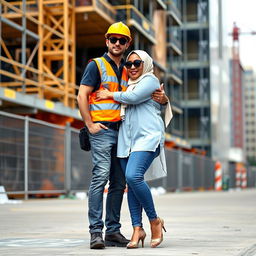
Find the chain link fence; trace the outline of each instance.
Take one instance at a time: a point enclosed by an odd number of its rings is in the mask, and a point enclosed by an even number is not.
[[[26,197],[44,197],[62,194],[67,194],[80,191],[87,191],[89,186],[91,175],[92,165],[90,152],[85,152],[80,149],[78,136],[79,130],[72,128],[68,125],[64,127],[48,123],[27,117],[20,116],[0,111],[0,186],[4,186],[5,190],[9,195]],[[181,150],[172,150],[166,149],[166,154],[168,174],[167,177],[149,182],[149,186],[162,186],[168,191],[197,190],[207,190],[214,189],[214,173],[215,163],[212,159],[205,157],[187,153]],[[253,172],[246,175],[251,179],[247,184],[251,186],[255,186],[256,174]],[[234,171],[231,167],[230,172],[230,185],[235,184],[235,176]]]

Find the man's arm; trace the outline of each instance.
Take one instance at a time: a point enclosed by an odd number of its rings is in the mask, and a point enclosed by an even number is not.
[[[84,85],[80,85],[78,94],[77,99],[80,112],[84,122],[87,127],[89,131],[89,132],[93,134],[98,132],[102,129],[108,129],[107,127],[100,123],[93,123],[93,121],[92,121],[89,109],[89,96],[92,92],[93,91],[93,87]]]
[[[152,96],[151,94],[153,100],[163,105],[167,104],[167,103],[169,100],[166,94],[165,95],[164,86],[165,85],[161,84],[160,88],[155,90],[152,94]]]

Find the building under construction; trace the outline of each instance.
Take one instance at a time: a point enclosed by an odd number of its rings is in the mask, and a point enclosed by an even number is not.
[[[76,97],[83,71],[90,59],[102,55],[106,50],[104,35],[111,24],[118,21],[124,21],[130,28],[133,40],[130,49],[143,49],[153,56],[155,64],[155,72],[159,78],[165,85],[165,90],[169,95],[182,85],[181,75],[173,65],[173,60],[182,54],[178,27],[182,24],[179,8],[179,1],[162,1],[158,0],[142,1],[68,0],[10,1],[0,0],[0,104],[0,184],[4,185],[9,194],[39,194],[40,191],[50,193],[61,193],[75,190],[86,189],[90,174],[85,170],[90,169],[89,155],[80,150],[78,142],[78,132],[74,128],[81,128],[83,124],[76,102]],[[176,146],[190,150],[189,146],[182,139],[182,134],[175,125],[181,118],[182,111],[176,96],[171,100],[174,117],[169,132],[180,136],[167,135],[166,142],[170,148]]]
[[[215,156],[227,136],[219,134],[216,121],[219,117],[212,104],[216,105],[213,96],[222,94],[216,85],[223,84],[221,72],[228,73],[221,63],[224,63],[222,11],[221,1],[199,0],[108,0],[59,0],[17,1],[13,2],[0,0],[1,23],[0,70],[0,77],[1,81],[0,92],[1,105],[0,110],[29,116],[64,126],[68,121],[73,127],[80,128],[82,124],[76,101],[76,96],[82,74],[89,60],[94,57],[102,55],[106,50],[104,35],[111,23],[118,21],[122,21],[130,27],[133,39],[130,49],[143,49],[153,56],[156,76],[165,84],[165,90],[170,97],[174,117],[168,129],[166,139],[170,147],[175,146],[199,148],[210,156]],[[213,72],[212,66],[218,68],[222,65],[219,75]],[[223,116],[222,121],[229,120]]]
[[[166,146],[173,149],[166,151],[169,176],[159,182],[169,190],[213,189],[214,185],[214,168],[215,160],[219,160],[223,163],[228,163],[230,143],[230,111],[228,98],[229,90],[229,68],[223,41],[223,29],[221,0],[133,0],[48,0],[12,1],[0,0],[0,158],[0,184],[4,186],[9,194],[22,194],[27,196],[31,194],[65,193],[87,189],[91,171],[84,171],[91,169],[89,153],[82,152],[78,144],[78,130],[73,128],[81,128],[83,124],[76,102],[76,96],[84,69],[91,58],[102,55],[106,50],[104,35],[110,25],[115,22],[122,21],[130,27],[133,40],[130,49],[143,49],[153,56],[156,76],[165,84],[165,90],[170,97],[174,117],[167,131]],[[184,151],[202,154],[204,151],[211,158],[190,154]],[[227,164],[224,168],[228,170]]]
[[[168,132],[182,138],[181,126],[181,118],[182,110],[179,103],[178,91],[182,83],[180,71],[173,66],[173,61],[182,55],[179,28],[181,24],[180,1],[163,1],[159,0],[141,1],[129,1],[121,0],[117,1],[95,0],[52,0],[10,1],[0,0],[0,11],[1,15],[0,22],[1,43],[0,50],[0,76],[1,84],[0,88],[1,110],[30,116],[35,118],[62,125],[68,122],[75,127],[82,127],[81,117],[77,107],[76,96],[82,74],[84,69],[91,58],[102,55],[106,50],[104,35],[110,24],[117,21],[123,21],[130,27],[133,39],[130,49],[141,49],[145,50],[154,57],[156,74],[165,85],[165,89],[168,94],[173,95],[172,106],[174,113],[174,121]]]

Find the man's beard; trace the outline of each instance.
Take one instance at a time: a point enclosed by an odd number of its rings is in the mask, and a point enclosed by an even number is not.
[[[125,51],[120,52],[118,53],[114,53],[116,52],[112,51],[112,49],[107,50],[112,54],[110,55],[112,55],[116,57],[119,57],[123,55]]]

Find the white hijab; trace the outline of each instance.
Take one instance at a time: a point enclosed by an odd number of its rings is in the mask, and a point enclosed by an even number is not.
[[[138,78],[134,80],[130,79],[128,81],[128,89],[132,84],[136,84],[146,76],[151,76],[155,77],[155,75],[153,73],[153,60],[148,54],[148,53],[142,50],[134,50],[130,52],[127,57],[126,60],[126,62],[133,53],[137,54],[143,62],[143,70],[142,75]],[[134,89],[135,85],[134,87],[131,89]]]
[[[141,76],[134,80],[133,80],[129,78],[128,82],[128,86],[127,91],[132,91],[141,80],[146,76],[151,76],[155,77],[155,75],[153,73],[153,60],[148,54],[148,53],[142,50],[134,50],[130,52],[127,57],[126,60],[127,61],[130,56],[130,55],[134,54],[134,53],[138,55],[143,62],[143,71]],[[169,101],[168,102],[168,103],[165,114],[165,120],[166,128],[172,118],[172,113]],[[121,110],[120,115],[122,119],[123,121],[125,117],[125,109],[127,106],[127,104],[121,104]]]

